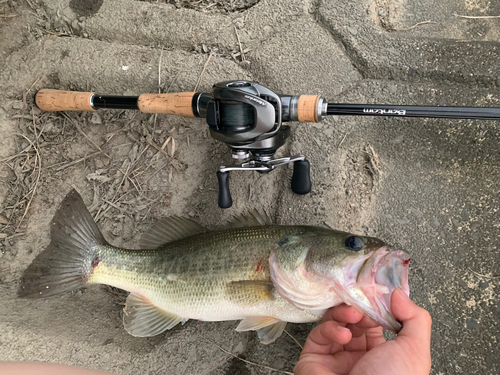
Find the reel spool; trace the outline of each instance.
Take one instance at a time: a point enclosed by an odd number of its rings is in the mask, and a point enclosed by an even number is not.
[[[219,196],[218,203],[221,208],[231,207],[232,201],[229,186],[229,171],[257,171],[261,173],[268,173],[280,166],[294,162],[294,169],[291,186],[292,190],[298,194],[306,194],[311,191],[310,170],[310,164],[303,155],[275,159],[274,156],[279,147],[283,146],[290,134],[290,126],[282,125],[283,115],[283,107],[282,98],[270,90],[258,84],[247,81],[230,81],[214,84],[211,98],[206,105],[206,118],[212,137],[227,144],[231,148],[233,158],[245,161],[235,166],[221,166],[217,174],[219,186]],[[208,98],[197,98],[203,102]],[[287,97],[289,102],[292,97]]]

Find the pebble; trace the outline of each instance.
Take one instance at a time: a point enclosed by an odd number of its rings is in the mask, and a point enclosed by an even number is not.
[[[280,370],[284,368],[285,364],[285,362],[282,358],[278,357],[272,361],[271,366],[272,368]]]
[[[479,284],[480,289],[483,290],[487,289],[489,287],[489,283],[486,281],[481,281]]]
[[[479,322],[472,318],[466,318],[466,327],[469,329],[477,329],[479,326]]]
[[[233,352],[236,354],[242,354],[244,351],[245,350],[244,345],[242,341],[240,341],[235,348]]]
[[[355,36],[355,34],[356,36],[358,32],[357,29],[349,27],[347,27],[347,29],[351,34]]]

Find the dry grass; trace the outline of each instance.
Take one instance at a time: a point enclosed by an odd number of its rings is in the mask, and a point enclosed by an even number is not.
[[[172,195],[169,191],[165,191],[161,182],[172,179],[175,173],[184,171],[185,165],[179,158],[179,151],[170,128],[153,131],[153,116],[130,111],[110,110],[91,113],[52,113],[42,112],[32,106],[32,95],[25,95],[29,102],[19,110],[13,109],[11,119],[17,122],[17,131],[13,135],[17,144],[15,153],[1,160],[0,165],[8,171],[9,190],[0,210],[0,240],[7,240],[22,234],[35,200],[41,191],[45,197],[55,190],[60,196],[60,181],[82,183],[82,174],[94,192],[94,199],[89,209],[94,218],[115,226],[112,232],[120,236],[132,236],[135,231],[125,230],[126,224],[140,227],[152,215],[157,215],[159,209],[169,205]]]

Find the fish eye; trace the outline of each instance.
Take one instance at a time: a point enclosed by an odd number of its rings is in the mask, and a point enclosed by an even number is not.
[[[345,245],[349,250],[353,251],[357,251],[361,250],[364,246],[364,244],[362,240],[358,237],[354,236],[349,236],[345,241]]]

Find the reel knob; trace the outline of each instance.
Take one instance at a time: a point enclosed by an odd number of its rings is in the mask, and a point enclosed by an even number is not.
[[[295,161],[294,164],[294,168],[291,183],[291,188],[294,193],[302,195],[310,193],[311,189],[310,170],[310,165],[309,161],[304,159],[305,160]]]
[[[229,188],[229,172],[225,172],[217,171],[217,174],[219,189],[218,204],[220,208],[228,208],[232,206],[232,199]]]

